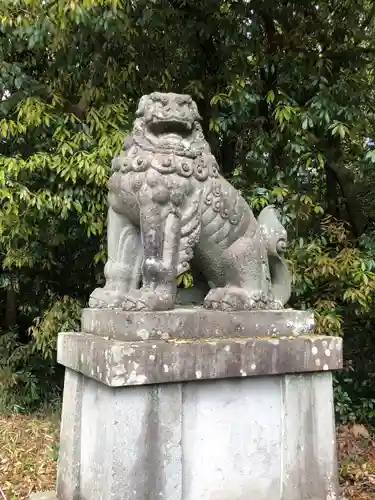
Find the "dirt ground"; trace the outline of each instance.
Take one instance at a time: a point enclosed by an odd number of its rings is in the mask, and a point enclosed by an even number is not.
[[[339,427],[337,434],[337,442],[340,471],[341,484],[343,492],[343,498],[350,500],[364,500],[375,499],[375,435],[371,435],[369,431],[364,426],[358,425]]]
[[[57,416],[29,416],[15,415],[7,417],[0,417],[0,500],[26,500],[31,492],[53,489],[55,484],[56,466],[58,451],[58,430],[59,424]],[[375,436],[370,435],[369,431],[362,425],[340,427],[337,434],[337,441],[342,489],[342,498],[349,500],[364,500],[375,499]]]
[[[58,434],[58,418],[47,416],[32,417],[19,415],[0,418],[0,500],[26,500],[31,492],[53,489],[55,482]]]

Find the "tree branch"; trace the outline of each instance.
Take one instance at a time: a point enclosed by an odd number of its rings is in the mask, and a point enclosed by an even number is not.
[[[374,1],[372,7],[365,20],[362,24],[361,27],[361,29],[366,29],[369,25],[373,19],[375,15],[375,3]]]

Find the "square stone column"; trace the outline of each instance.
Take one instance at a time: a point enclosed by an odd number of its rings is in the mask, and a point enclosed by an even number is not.
[[[312,335],[313,318],[311,313],[293,310],[236,312],[229,313],[196,308],[146,313],[88,309],[83,312],[82,333],[61,333],[58,342],[58,359],[66,368],[58,475],[57,498],[61,500],[315,500],[338,500],[338,488],[333,397],[331,371],[342,367],[342,339]]]

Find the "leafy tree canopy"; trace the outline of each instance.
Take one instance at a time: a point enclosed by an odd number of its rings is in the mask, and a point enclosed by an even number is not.
[[[4,300],[3,336],[0,345],[0,382],[6,380],[8,387],[24,388],[28,395],[39,379],[40,355],[53,360],[57,330],[78,327],[79,310],[101,276],[105,252],[106,185],[111,157],[119,151],[131,125],[136,104],[141,95],[156,90],[190,93],[197,100],[205,132],[224,174],[243,191],[256,212],[269,202],[279,207],[292,239],[289,255],[295,283],[294,307],[315,307],[318,332],[352,334],[353,317],[370,325],[375,283],[374,196],[375,187],[374,106],[375,3],[368,1],[333,0],[309,1],[211,0],[42,0],[2,0],[0,8],[0,255],[2,262],[1,286]]]

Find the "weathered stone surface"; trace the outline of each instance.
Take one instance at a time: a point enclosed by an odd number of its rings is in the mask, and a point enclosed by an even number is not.
[[[112,388],[83,375],[81,407],[75,419],[84,421],[78,444],[73,425],[71,434],[66,428],[64,439],[81,451],[79,455],[80,482],[75,494],[62,492],[58,500],[209,500],[213,499],[258,500],[334,500],[338,499],[337,482],[337,470],[333,416],[332,378],[329,372],[309,374],[220,380],[200,380],[196,382]],[[70,408],[66,405],[63,412],[77,412],[76,404]]]
[[[87,378],[83,400],[82,415],[87,424],[83,429],[82,435],[81,482],[81,498],[96,499],[140,500],[144,498],[182,500],[183,478],[181,468],[182,457],[181,440],[182,421],[181,406],[181,387],[176,384],[169,384],[161,389],[156,385],[140,391],[136,388],[128,388],[124,390],[115,390]]]
[[[338,467],[336,455],[336,434],[334,414],[334,406],[331,374],[317,374],[310,377],[286,377],[283,386],[282,437],[283,471],[282,498],[291,499],[305,498],[331,500],[338,500]]]
[[[65,374],[63,400],[63,408],[61,421],[58,475],[57,480],[57,490],[59,498],[75,499],[79,498],[80,484],[81,444],[82,425],[86,425],[86,423],[82,423],[82,407],[84,376],[81,374],[67,368]]]
[[[216,498],[270,500],[336,500],[338,491],[335,434],[332,417],[333,410],[331,374],[311,374],[305,375],[249,379],[237,381],[221,381],[214,384],[189,384],[185,394],[183,439],[184,473],[187,487],[184,499],[189,500]]]
[[[291,373],[323,371],[340,369],[342,365],[342,339],[335,337],[313,336],[283,337],[275,338],[269,337],[218,339],[177,339],[166,341],[153,341],[127,342],[103,338],[92,334],[72,332],[59,334],[58,345],[58,361],[65,366],[112,387],[187,381],[201,379],[214,379]]]
[[[247,338],[268,336],[273,337],[307,335],[314,327],[314,316],[312,311],[298,311],[291,309],[272,311],[259,310],[228,312],[208,310],[198,307],[196,308],[184,308],[158,312],[136,312],[108,309],[92,309],[88,308],[83,310],[81,327],[84,332],[120,340],[139,341],[146,340],[197,339],[239,337]]]
[[[204,136],[196,103],[187,95],[155,92],[140,99],[131,137],[126,138],[123,151],[112,162],[113,173],[109,183],[108,241],[108,260],[105,266],[106,285],[91,293],[90,308],[121,308],[125,310],[172,310],[176,301],[176,277],[191,266],[200,270],[211,288],[204,300],[205,307],[218,310],[280,309],[289,300],[291,289],[291,280],[284,258],[287,235],[273,206],[265,207],[256,220],[248,204],[238,191],[220,175],[217,163]]]

